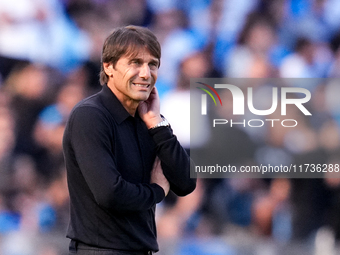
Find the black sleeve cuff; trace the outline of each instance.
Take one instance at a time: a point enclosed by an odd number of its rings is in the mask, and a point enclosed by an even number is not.
[[[164,141],[170,139],[173,135],[172,130],[170,127],[162,126],[163,127],[158,127],[154,129],[149,129],[149,133],[153,138],[156,144],[159,144]]]
[[[155,183],[151,183],[153,184],[150,184],[154,191],[155,191],[156,197],[156,203],[160,203],[165,197],[165,193],[162,187]]]

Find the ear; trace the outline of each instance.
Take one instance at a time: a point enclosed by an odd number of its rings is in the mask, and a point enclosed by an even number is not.
[[[103,67],[104,71],[108,76],[109,77],[113,77],[113,64],[111,63],[103,63]]]

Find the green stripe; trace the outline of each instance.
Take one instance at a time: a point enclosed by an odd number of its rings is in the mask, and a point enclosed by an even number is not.
[[[206,93],[210,95],[210,96],[213,100],[215,104],[216,105],[217,105],[216,101],[211,93],[207,90],[203,88],[199,87],[197,87],[197,88],[202,90],[206,92]]]

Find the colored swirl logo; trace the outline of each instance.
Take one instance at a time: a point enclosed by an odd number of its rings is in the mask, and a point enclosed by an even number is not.
[[[200,82],[196,82],[199,84],[201,84],[205,86],[211,90],[217,97],[222,107],[222,102],[220,97],[216,90],[211,86],[207,84]],[[197,88],[207,93],[213,100],[215,104],[216,106],[217,104],[217,103],[214,97],[210,91],[204,88],[198,87]]]

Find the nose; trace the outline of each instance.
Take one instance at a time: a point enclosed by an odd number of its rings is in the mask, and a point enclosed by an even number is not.
[[[148,64],[146,63],[144,63],[141,67],[140,69],[139,76],[144,79],[146,80],[150,78],[151,74],[150,72],[150,68]]]

